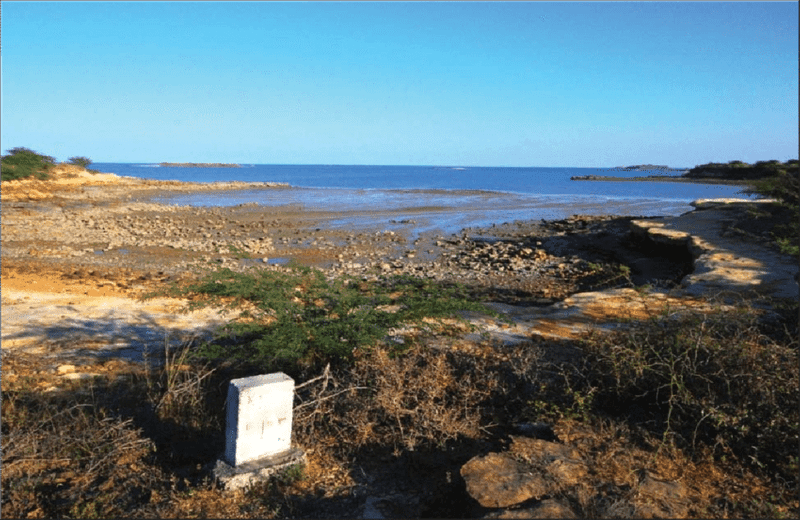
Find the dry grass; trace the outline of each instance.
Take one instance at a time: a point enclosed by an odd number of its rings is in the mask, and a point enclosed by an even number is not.
[[[768,451],[777,465],[762,457],[763,468],[751,463],[730,429],[720,429],[722,442],[704,432],[693,439],[684,432],[702,431],[708,420],[691,422],[689,402],[675,403],[672,421],[650,422],[654,415],[669,410],[669,400],[640,414],[612,414],[608,392],[617,388],[616,377],[633,384],[638,380],[622,371],[623,363],[643,358],[645,345],[656,350],[655,333],[641,326],[626,333],[635,340],[583,345],[591,357],[582,357],[575,344],[542,340],[513,346],[485,343],[464,344],[435,332],[420,333],[405,351],[381,345],[359,352],[352,364],[337,364],[297,379],[293,442],[308,452],[308,466],[242,492],[224,493],[210,480],[207,464],[214,462],[224,446],[223,415],[228,380],[252,374],[246,367],[223,364],[210,367],[193,361],[191,343],[165,353],[161,364],[146,371],[126,371],[87,381],[63,382],[21,354],[5,354],[4,364],[29,375],[3,381],[2,514],[9,517],[350,517],[358,515],[366,496],[401,494],[417,500],[402,516],[463,517],[487,512],[476,509],[457,472],[473,456],[506,449],[518,422],[548,423],[555,439],[579,450],[589,470],[584,481],[557,487],[555,493],[581,516],[634,516],[641,512],[637,490],[643,472],[680,482],[686,491],[682,505],[692,517],[791,517],[797,513],[796,483],[787,472],[796,466],[796,432],[789,428],[791,415],[772,415],[773,422],[759,419],[760,449]],[[714,333],[728,347],[732,336],[748,346],[740,365],[722,364],[730,377],[758,386],[757,400],[767,406],[781,406],[781,393],[792,381],[785,364],[796,358],[796,346],[774,343],[763,333],[763,320],[706,315],[703,327],[688,327],[685,321],[672,319],[671,331]],[[622,401],[635,392],[622,388],[615,403],[644,405],[639,400]],[[671,424],[670,436],[652,426]],[[784,435],[766,443],[771,431]],[[648,389],[663,386],[647,379]],[[621,350],[638,346],[638,354]]]
[[[334,433],[336,438],[348,440],[342,445],[343,450],[355,450],[367,444],[383,444],[389,446],[396,452],[443,444],[461,437],[476,438],[482,435],[482,402],[500,387],[500,382],[480,364],[473,364],[474,372],[458,366],[451,355],[419,346],[401,356],[393,356],[389,350],[378,348],[361,355],[352,367],[342,369],[335,376],[329,375],[317,383],[322,387],[296,408],[295,425],[302,436],[310,438],[319,432]]]

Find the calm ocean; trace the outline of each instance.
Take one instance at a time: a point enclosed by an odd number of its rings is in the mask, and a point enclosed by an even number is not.
[[[571,181],[569,177],[587,175],[638,176],[642,172],[622,172],[610,169],[590,168],[383,166],[305,165],[244,165],[240,168],[201,168],[161,167],[152,164],[96,163],[91,166],[103,172],[149,179],[201,182],[232,181],[288,183],[292,188],[279,190],[249,189],[214,194],[202,193],[159,198],[158,202],[181,205],[210,206],[227,206],[255,202],[265,206],[298,205],[308,209],[349,211],[361,214],[341,221],[343,226],[358,222],[370,225],[370,211],[391,210],[397,213],[397,218],[408,216],[429,227],[456,233],[461,227],[480,226],[516,220],[564,218],[576,213],[645,216],[678,215],[691,210],[690,202],[700,198],[743,197],[738,186],[659,182],[607,182]]]

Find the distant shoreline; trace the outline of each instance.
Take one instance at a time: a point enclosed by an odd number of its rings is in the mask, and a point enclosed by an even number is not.
[[[669,176],[659,175],[649,176],[625,177],[588,175],[583,176],[574,176],[569,179],[576,181],[602,181],[625,182],[641,182],[646,181],[669,182],[676,182],[700,184],[712,184],[742,186],[748,186],[753,183],[746,180],[720,179],[714,178],[691,178],[680,176]]]
[[[163,162],[158,165],[164,167],[173,167],[214,168],[239,168],[242,166],[240,164],[232,163],[177,163]]]

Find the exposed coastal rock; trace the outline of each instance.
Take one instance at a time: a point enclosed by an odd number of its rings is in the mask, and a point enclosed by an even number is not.
[[[665,175],[655,175],[630,177],[608,176],[593,175],[577,176],[572,176],[569,180],[578,181],[634,182],[671,182],[690,183],[746,186],[750,184],[748,181],[722,178],[692,178],[684,176],[663,174]]]
[[[681,216],[648,221],[636,220],[631,222],[632,233],[658,244],[685,248],[691,253],[694,260],[694,271],[681,281],[681,289],[686,295],[696,296],[718,293],[727,293],[731,295],[759,295],[795,299],[798,295],[797,275],[798,267],[794,260],[762,244],[745,241],[740,237],[726,232],[732,223],[741,218],[744,211],[759,204],[766,204],[771,201],[753,201],[738,199],[712,199],[693,202],[696,210]]]
[[[675,169],[665,165],[658,165],[646,164],[644,165],[620,166],[613,168],[613,170],[626,171],[649,171],[653,170],[670,171],[686,171],[681,169]]]

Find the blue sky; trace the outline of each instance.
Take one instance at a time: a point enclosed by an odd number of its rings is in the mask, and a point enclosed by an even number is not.
[[[617,3],[473,2],[300,3],[252,2],[2,2],[2,76],[0,136],[2,151],[22,145],[63,160],[78,154],[100,162],[144,162],[181,161],[286,164],[370,164],[508,166],[613,166],[645,163],[692,166],[700,163],[798,158],[798,4],[794,2],[621,2]]]

